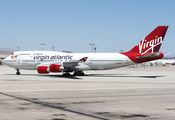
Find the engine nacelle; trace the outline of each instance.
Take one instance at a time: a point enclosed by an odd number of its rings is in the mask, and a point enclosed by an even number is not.
[[[38,72],[38,73],[42,74],[46,74],[49,73],[49,69],[48,66],[39,66],[37,70]]]
[[[64,67],[63,67],[60,65],[56,65],[52,64],[52,66],[51,64],[49,68],[50,72],[60,72],[64,71]]]

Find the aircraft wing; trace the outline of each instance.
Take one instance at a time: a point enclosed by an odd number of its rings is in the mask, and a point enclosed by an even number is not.
[[[86,62],[88,58],[89,57],[84,57],[78,60],[71,61],[61,62],[63,63],[57,62],[52,62],[40,64],[37,66],[45,66],[56,65],[60,64],[64,67],[68,67],[66,68],[76,66],[78,65],[78,63]]]
[[[84,62],[86,62],[88,58],[89,57],[84,57],[76,61],[63,62],[63,66],[66,67],[71,67],[79,65],[77,64],[81,62],[81,63]]]

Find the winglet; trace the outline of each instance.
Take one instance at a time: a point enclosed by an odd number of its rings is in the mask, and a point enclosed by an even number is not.
[[[88,60],[86,59],[89,57],[83,57],[83,58],[78,61],[84,62]]]

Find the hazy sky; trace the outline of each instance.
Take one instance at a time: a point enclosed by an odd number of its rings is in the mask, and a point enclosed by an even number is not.
[[[161,47],[160,51],[166,53],[175,53],[175,41],[173,37],[175,33],[175,0],[0,0],[0,48],[5,47],[9,47],[16,50],[18,46],[22,50],[41,50],[42,48],[40,44],[45,43],[45,50],[52,50],[53,45],[56,51],[68,50],[74,52],[91,52],[89,43],[94,43],[97,48],[97,52],[118,52],[121,50],[127,51],[134,47],[137,44],[155,28],[160,25],[168,25],[169,27],[163,43]]]

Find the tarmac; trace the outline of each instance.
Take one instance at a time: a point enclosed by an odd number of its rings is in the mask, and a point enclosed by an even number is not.
[[[62,73],[54,73],[43,75],[37,73],[37,71],[21,70],[20,69],[21,75],[16,75],[16,70],[5,66],[0,66],[0,120],[175,120],[175,67],[148,67],[144,68],[140,67],[136,68],[130,68],[128,67],[110,70],[98,71],[84,71],[86,75],[84,76],[63,76]]]

